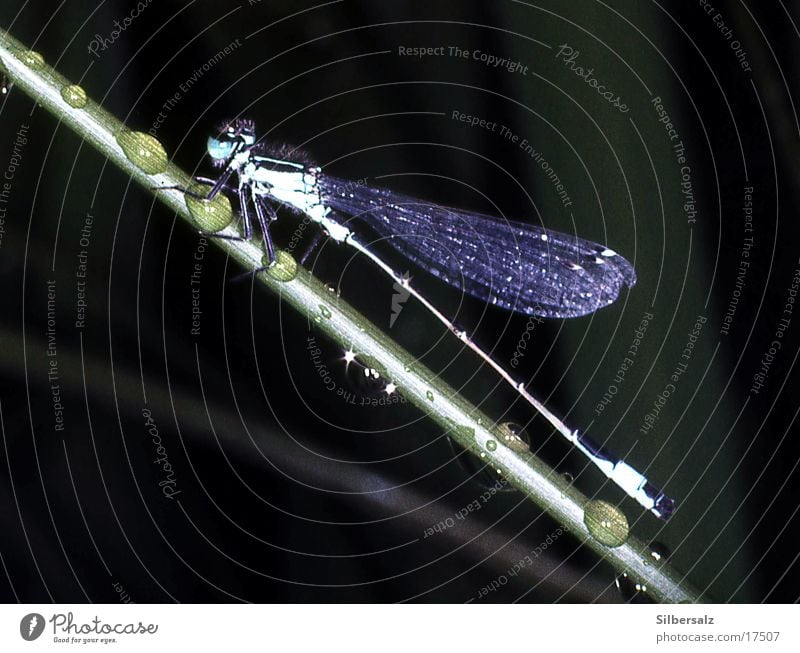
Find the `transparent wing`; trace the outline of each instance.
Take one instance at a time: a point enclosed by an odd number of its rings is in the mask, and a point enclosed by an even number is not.
[[[525,224],[439,206],[383,189],[372,188],[320,174],[319,183],[325,203],[339,213],[345,213],[368,225],[406,257],[447,283],[473,296],[514,312],[553,318],[574,317],[591,313],[615,301],[623,285],[630,287],[636,283],[636,272],[626,259],[602,245],[573,236]]]

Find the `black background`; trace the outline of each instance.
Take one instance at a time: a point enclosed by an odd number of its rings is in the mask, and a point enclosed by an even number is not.
[[[667,545],[674,566],[716,601],[797,600],[795,368],[800,316],[794,316],[760,394],[750,393],[752,380],[773,337],[800,259],[797,219],[797,11],[781,3],[717,3],[716,9],[741,43],[753,72],[742,70],[726,38],[698,3],[544,2],[534,7],[514,2],[264,2],[153,2],[97,57],[86,50],[97,34],[107,39],[134,3],[2,3],[0,24],[132,129],[148,131],[166,100],[221,49],[239,38],[242,46],[207,70],[168,113],[157,135],[176,163],[192,174],[214,174],[204,157],[206,137],[224,118],[250,116],[267,140],[301,145],[328,172],[443,204],[532,221],[608,244],[635,263],[640,283],[615,304],[591,317],[539,324],[518,373],[558,413],[625,453],[679,501],[679,511],[667,525],[644,513],[559,439],[411,299],[390,334],[495,419],[522,423],[540,456],[561,472],[570,472],[582,493],[621,505],[638,537]],[[13,90],[0,106],[0,170],[6,170],[20,125],[29,125],[0,241],[2,404],[0,586],[4,601],[117,602],[119,586],[136,602],[470,601],[560,527],[516,492],[500,494],[466,519],[428,538],[423,533],[473,502],[483,491],[437,426],[409,403],[365,407],[346,402],[321,381],[307,348],[313,337],[338,389],[374,397],[341,362],[342,351],[265,289],[229,280],[239,272],[212,244],[203,257],[201,336],[191,336],[190,274],[199,242],[197,234],[21,92]],[[565,535],[485,601],[620,602],[612,568]],[[460,296],[387,250],[379,250],[401,270],[407,265],[419,288],[504,361],[510,360],[528,321]],[[381,327],[389,330],[393,285],[341,246],[327,244],[314,261],[314,273]],[[535,161],[496,134],[451,119],[454,110],[506,125],[545,154],[574,199],[570,215]],[[688,151],[698,221],[688,226],[680,189],[680,172],[650,100],[660,95]],[[649,435],[638,427],[678,361],[698,314],[707,320],[685,376]],[[57,344],[66,429],[55,432],[46,353],[47,284],[57,286]],[[754,252],[729,335],[719,333],[736,281],[743,236],[742,188],[754,186]],[[441,46],[506,56],[530,67],[525,75],[450,56],[416,59],[398,55],[398,46]],[[580,62],[627,100],[629,114],[612,109],[553,55],[563,42],[581,51]],[[92,216],[86,327],[75,329],[75,267],[84,216]],[[646,311],[655,315],[635,364],[606,411],[595,413]],[[151,409],[181,490],[175,501],[163,498],[154,447],[141,414]],[[285,245],[297,219],[285,213],[275,239]]]

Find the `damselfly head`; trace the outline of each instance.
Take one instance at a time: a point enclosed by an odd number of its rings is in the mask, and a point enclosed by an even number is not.
[[[244,119],[236,119],[222,125],[217,135],[208,137],[207,150],[215,165],[224,165],[236,151],[255,145],[255,125],[253,121]]]

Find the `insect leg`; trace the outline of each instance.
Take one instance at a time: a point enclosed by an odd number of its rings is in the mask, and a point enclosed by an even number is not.
[[[271,236],[269,232],[269,223],[277,219],[277,215],[273,207],[262,198],[254,194],[252,196],[257,218],[262,231],[265,251],[267,256],[267,266],[272,265],[275,260],[275,254],[274,247]]]
[[[323,238],[323,234],[321,230],[316,229],[313,236],[311,241],[306,247],[304,251],[299,260],[300,265],[304,266],[307,260],[319,244]]]
[[[225,188],[228,181],[234,172],[234,168],[232,166],[228,166],[216,181],[206,197],[202,199],[211,200],[224,188]]]
[[[219,181],[214,179],[199,176],[194,178],[195,181],[207,184],[212,185],[212,188],[208,195],[203,195],[189,191],[188,189],[178,185],[153,187],[150,189],[155,191],[162,190],[178,190],[187,195],[196,199],[203,200],[211,200],[220,190],[214,190]],[[237,190],[223,182],[220,188],[232,193],[238,192]]]
[[[248,195],[249,186],[241,185],[237,192],[239,200],[241,213],[243,221],[243,240],[250,240],[252,237],[252,220],[249,212],[248,205],[252,200],[260,226],[265,236],[265,245],[268,255],[270,265],[274,260],[274,252],[270,255],[272,248],[272,244],[265,224],[264,217],[255,195],[251,191]],[[230,280],[231,283],[237,283],[249,278],[251,279],[259,272],[266,269],[269,266],[263,266],[251,271],[237,275]]]
[[[211,178],[200,176],[193,178],[198,182],[208,184],[212,186],[216,184],[218,180]],[[225,190],[232,193],[238,193],[238,190],[231,186],[225,184],[221,187]],[[207,197],[204,199],[208,199]]]
[[[241,149],[242,143],[238,143],[233,149],[231,155],[230,162],[216,181],[206,197],[203,199],[211,200],[224,188],[225,188],[228,181],[237,168],[234,164],[235,160],[235,156],[239,151]]]

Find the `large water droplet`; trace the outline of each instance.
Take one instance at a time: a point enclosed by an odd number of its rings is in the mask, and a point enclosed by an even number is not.
[[[168,159],[166,152],[160,142],[149,134],[135,131],[123,130],[116,135],[117,142],[127,158],[137,167],[147,174],[152,175],[162,173],[167,169]]]
[[[72,84],[62,87],[61,92],[62,99],[70,106],[74,108],[81,109],[87,105],[87,95],[83,88],[77,85]]]
[[[434,395],[432,391],[428,390],[426,393],[426,397],[429,401],[433,402],[434,400]]]
[[[629,536],[629,525],[625,514],[617,507],[607,502],[600,500],[592,500],[587,503],[584,509],[584,523],[592,536],[601,543],[609,547],[615,547],[623,545]]]
[[[222,230],[232,223],[233,213],[229,199],[224,194],[219,193],[211,201],[199,198],[207,195],[211,186],[195,182],[189,186],[185,195],[185,202],[196,226],[200,231],[212,233]]]
[[[332,313],[330,309],[326,306],[320,303],[319,307],[321,316],[326,319],[330,319],[332,317]]]
[[[282,282],[287,282],[292,280],[296,277],[298,269],[298,265],[295,259],[288,251],[278,249],[275,253],[275,260],[273,264],[266,268],[266,273],[271,277]],[[262,264],[267,265],[266,255],[262,260]]]
[[[494,440],[488,440],[486,443],[486,448],[490,451],[495,451],[497,448],[497,442]]]
[[[45,60],[41,54],[32,50],[27,50],[19,49],[14,52],[15,56],[27,66],[35,70],[41,69],[45,64]]]

